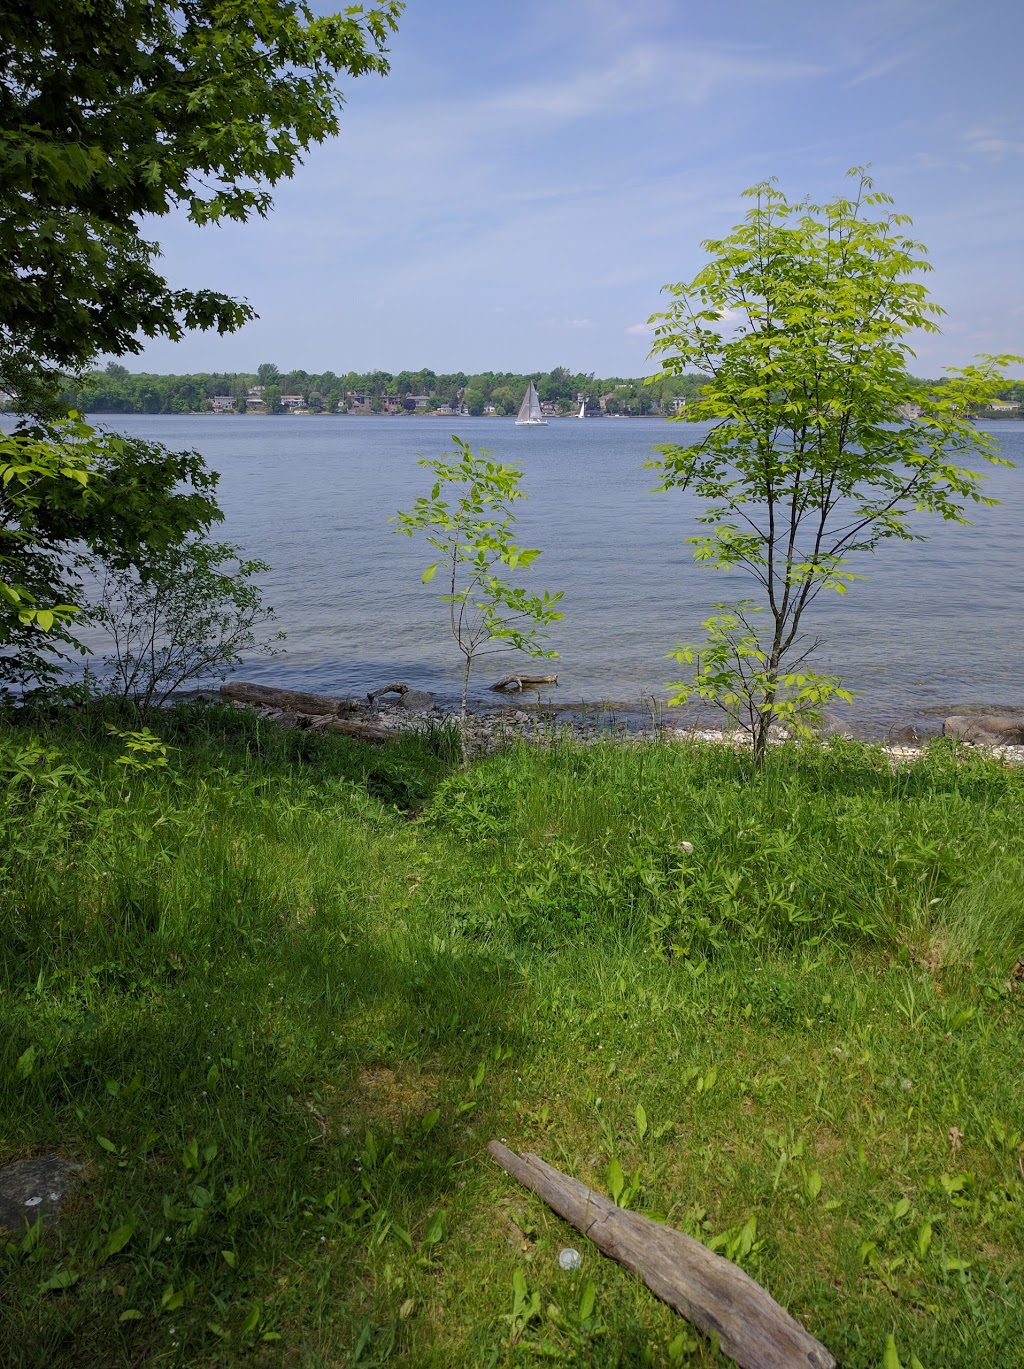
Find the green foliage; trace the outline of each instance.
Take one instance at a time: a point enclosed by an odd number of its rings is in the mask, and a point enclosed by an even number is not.
[[[584,752],[570,745],[538,755],[527,748],[492,758],[441,782],[425,816],[479,863],[480,899],[465,915],[465,932],[486,939],[510,928],[536,946],[551,949],[568,939],[637,936],[658,955],[695,965],[724,956],[730,947],[907,945],[946,935],[947,917],[961,918],[983,891],[989,908],[989,926],[969,932],[1010,957],[1015,938],[1024,934],[1008,884],[995,894],[988,871],[1000,861],[1006,833],[1024,815],[1024,777],[972,756],[952,758],[941,743],[916,765],[893,773],[885,756],[858,743],[834,741],[825,748],[787,746],[771,752],[761,780],[749,755],[722,748],[654,747],[634,755],[615,744],[594,745]],[[436,897],[452,869],[445,865],[436,871]],[[975,821],[980,805],[991,805],[991,816]]]
[[[99,435],[74,415],[60,423],[26,426],[0,440],[0,652],[0,690],[52,682],[69,648],[81,650],[73,628],[85,597],[82,575],[104,565],[115,579],[129,573],[129,568],[156,564],[192,533],[203,532],[222,515],[212,495],[218,479],[196,452],[171,452],[159,444],[111,434]]]
[[[187,327],[233,330],[255,315],[251,307],[214,291],[173,289],[152,265],[159,249],[141,235],[141,220],[182,206],[196,225],[268,213],[271,187],[291,175],[306,149],[337,133],[342,97],[335,83],[339,74],[387,73],[385,46],[403,6],[396,0],[322,16],[287,0],[253,0],[241,15],[230,0],[126,0],[99,8],[88,0],[14,0],[0,12],[0,385],[29,410],[41,411],[52,398],[52,367],[80,367],[100,352],[138,352],[146,336],[180,337]]]
[[[916,514],[929,513],[964,522],[968,505],[992,503],[982,492],[982,476],[965,461],[1000,462],[993,439],[972,425],[970,411],[1004,386],[999,367],[1016,358],[991,356],[953,372],[948,383],[925,390],[907,374],[908,337],[914,330],[935,331],[938,310],[914,275],[928,268],[921,245],[903,234],[909,219],[886,209],[890,198],[874,191],[866,174],[855,170],[856,192],[823,206],[791,202],[769,182],[747,191],[755,205],[728,237],[703,243],[712,258],[692,281],[669,286],[672,305],[652,319],[663,372],[676,375],[695,365],[710,378],[685,416],[713,426],[699,441],[658,447],[659,489],[691,489],[707,506],[699,518],[710,530],[691,539],[697,560],[753,578],[770,616],[766,632],[757,631],[742,605],[713,620],[707,648],[680,647],[675,659],[704,661],[695,678],[675,686],[677,703],[697,693],[733,708],[740,697],[758,760],[763,760],[770,728],[799,705],[819,704],[836,695],[837,681],[816,675],[803,664],[812,649],[800,635],[804,613],[823,589],[844,593],[855,576],[848,563],[888,539],[921,540]],[[920,407],[920,418],[904,420],[911,404]],[[785,665],[795,652],[802,668]]]
[[[522,547],[512,540],[513,515],[510,505],[526,496],[520,487],[522,473],[518,468],[489,461],[487,452],[474,453],[468,444],[455,436],[455,460],[423,460],[419,463],[434,474],[431,495],[419,497],[410,511],[396,514],[397,531],[411,537],[420,532],[441,557],[424,570],[422,583],[429,583],[441,569],[445,590],[440,599],[449,606],[449,629],[464,660],[461,699],[464,759],[468,687],[473,660],[489,650],[512,648],[533,657],[550,657],[558,654],[541,646],[543,628],[564,616],[554,607],[562,599],[562,592],[533,595],[508,583],[503,574],[529,568],[541,551]]]
[[[427,796],[450,767],[427,738],[406,737],[381,752],[340,737],[280,732],[249,712],[188,704],[151,720],[169,763],[139,770],[119,764],[135,727],[95,708],[1,724],[0,849],[0,1162],[55,1150],[84,1166],[84,1184],[56,1227],[37,1223],[0,1238],[0,1341],[18,1369],[136,1361],[456,1364],[715,1365],[718,1350],[491,1164],[484,1145],[498,1135],[739,1261],[851,1369],[879,1369],[891,1338],[900,1362],[963,1369],[1016,1363],[1024,1325],[1021,1303],[1021,990],[1006,984],[1024,933],[1020,912],[1022,772],[945,745],[898,773],[878,751],[857,745],[773,750],[760,774],[729,748],[670,746],[525,749],[490,759],[450,782],[489,817],[486,832],[461,822],[412,822],[367,795],[368,775],[397,765]],[[538,868],[553,837],[580,852],[575,865],[627,864],[629,846],[645,842],[637,865],[693,874],[746,868],[749,882],[718,951],[686,955],[649,939],[647,919],[610,900],[585,935],[561,918],[561,934],[538,939],[532,917],[498,916],[498,871],[532,858]],[[818,919],[783,935],[745,935],[766,882],[813,878]],[[830,925],[830,912],[883,896],[892,915],[874,939]],[[963,923],[967,896],[985,887],[986,906],[982,941]],[[568,1243],[584,1255],[579,1272],[560,1269],[557,1252]],[[998,866],[1008,879],[1001,893],[983,883]],[[830,875],[844,888],[824,903]]]
[[[108,567],[104,573],[99,600],[88,616],[107,631],[113,650],[104,658],[106,690],[132,702],[142,711],[161,706],[188,682],[207,682],[223,676],[241,662],[244,654],[270,651],[283,634],[269,631],[275,613],[265,606],[255,577],[268,568],[264,562],[242,558],[239,547],[192,537],[124,567]]]
[[[93,431],[73,417],[56,427],[49,439],[30,434],[0,435],[0,647],[7,653],[14,642],[32,640],[28,627],[47,632],[56,624],[67,623],[77,610],[73,605],[53,601],[60,596],[53,582],[57,565],[51,556],[43,566],[40,546],[47,541],[42,520],[43,508],[81,511],[94,470],[99,443]]]
[[[811,737],[820,723],[825,706],[834,701],[851,701],[852,693],[842,687],[839,678],[799,669],[805,657],[788,663],[789,669],[772,671],[768,655],[749,617],[763,611],[763,606],[744,601],[734,605],[713,605],[723,611],[701,622],[706,635],[702,648],[683,644],[668,655],[680,664],[694,667],[687,684],[672,686],[677,691],[670,701],[674,705],[698,697],[722,709],[731,721],[739,724],[750,736],[757,736],[764,700],[773,697],[772,720],[794,736]]]

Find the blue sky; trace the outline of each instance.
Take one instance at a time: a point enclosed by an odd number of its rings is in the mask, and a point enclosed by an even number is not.
[[[790,197],[830,198],[843,189],[846,169],[870,162],[877,187],[890,193],[930,252],[932,298],[947,310],[941,338],[920,338],[914,372],[932,376],[980,351],[1024,351],[1024,272],[1021,260],[1024,151],[1024,11],[1017,0],[700,0],[411,0],[392,46],[392,74],[347,82],[342,135],[309,155],[264,222],[198,230],[173,217],[152,225],[171,282],[247,296],[262,317],[232,337],[195,334],[179,344],[151,343],[130,367],[166,371],[254,369],[261,360],[309,370],[538,370],[559,364],[604,376],[649,374],[647,317],[660,306],[660,286],[693,275],[703,261],[700,241],[728,230],[744,213],[743,188],[773,175]]]

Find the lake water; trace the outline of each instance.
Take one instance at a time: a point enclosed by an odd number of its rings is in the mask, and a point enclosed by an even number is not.
[[[564,619],[550,630],[560,686],[544,693],[563,703],[610,701],[637,708],[647,696],[664,700],[676,667],[664,655],[677,641],[697,639],[712,602],[744,595],[744,580],[696,567],[684,539],[694,528],[695,500],[679,492],[651,493],[652,473],[641,468],[657,442],[681,440],[696,429],[659,420],[559,419],[542,428],[517,428],[512,420],[361,417],[103,416],[97,424],[178,447],[195,447],[221,476],[220,500],[227,516],[217,534],[272,564],[264,588],[288,633],[285,656],[246,662],[241,677],[340,694],[361,694],[393,679],[431,690],[445,701],[457,696],[460,658],[450,638],[437,588],[419,583],[430,548],[390,532],[388,518],[427,490],[428,480],[415,461],[449,451],[452,422],[461,437],[522,468],[528,499],[517,506],[519,541],[544,551],[522,584],[564,591]],[[927,543],[891,544],[853,568],[868,576],[844,597],[823,593],[808,615],[807,627],[824,641],[818,660],[860,693],[839,715],[851,727],[876,733],[909,721],[930,727],[960,705],[1024,704],[1024,471],[993,467],[987,492],[1001,500],[999,508],[975,510],[973,527],[922,519]],[[530,669],[524,658],[501,653],[475,666],[475,697],[488,697],[485,686],[512,668]],[[1024,466],[1024,422],[992,424],[1006,458]]]

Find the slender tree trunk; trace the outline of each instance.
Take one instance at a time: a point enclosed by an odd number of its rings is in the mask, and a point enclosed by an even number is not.
[[[753,753],[756,770],[762,769],[766,756],[770,729],[775,717],[775,704],[779,687],[779,668],[782,654],[781,641],[783,624],[777,617],[771,652],[769,657],[765,691],[756,721],[753,742]]]
[[[472,659],[471,654],[466,654],[462,683],[460,719],[460,744],[463,769],[467,767],[468,763],[467,718],[467,710],[468,688]]]

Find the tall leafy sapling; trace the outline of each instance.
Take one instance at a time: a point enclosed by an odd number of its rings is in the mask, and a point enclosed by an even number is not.
[[[691,440],[657,447],[658,489],[692,489],[706,504],[698,519],[707,530],[690,539],[697,561],[750,576],[757,597],[723,605],[704,624],[706,642],[680,645],[669,655],[692,668],[688,679],[673,685],[673,704],[699,697],[725,708],[749,733],[760,765],[773,725],[808,726],[830,700],[850,698],[837,677],[814,672],[807,659],[818,644],[801,633],[805,614],[823,589],[843,593],[859,578],[854,559],[889,539],[922,540],[920,512],[963,523],[968,506],[996,503],[982,493],[982,475],[964,462],[1005,464],[992,438],[972,425],[971,412],[1005,385],[999,368],[1021,358],[984,356],[924,389],[907,371],[912,332],[937,332],[939,310],[915,276],[929,269],[923,246],[904,234],[910,219],[895,212],[862,169],[853,169],[854,191],[823,206],[791,201],[770,181],[744,192],[754,203],[743,221],[724,238],[703,243],[712,260],[690,281],[668,286],[671,306],[651,318],[662,372],[675,377],[696,366],[707,382],[679,420],[711,425]]]
[[[418,498],[410,511],[396,514],[397,531],[411,537],[420,532],[440,555],[423,571],[422,583],[429,583],[440,572],[444,581],[443,603],[447,604],[450,632],[463,658],[460,717],[460,730],[463,764],[468,756],[466,722],[469,684],[473,662],[480,655],[510,647],[533,658],[554,656],[558,653],[543,646],[546,627],[564,616],[557,608],[563,592],[532,594],[508,582],[506,575],[531,566],[541,551],[519,546],[511,537],[515,518],[510,506],[526,496],[520,485],[522,471],[515,466],[493,462],[485,450],[475,454],[468,443],[454,436],[456,451],[436,460],[424,459],[418,463],[434,475],[431,494]]]

